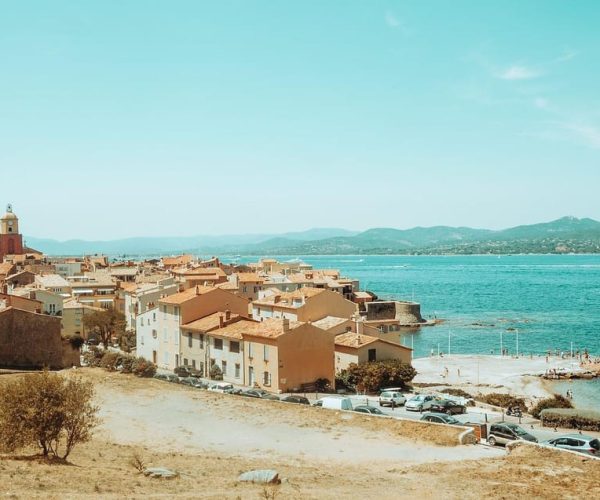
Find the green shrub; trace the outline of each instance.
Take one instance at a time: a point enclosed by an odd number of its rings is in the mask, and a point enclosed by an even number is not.
[[[96,347],[92,347],[83,354],[83,359],[86,365],[93,367],[97,367],[101,365],[100,364],[104,352]]]
[[[149,378],[153,377],[156,373],[157,368],[155,364],[149,361],[142,357],[137,357],[139,358],[135,358],[132,368],[134,375],[145,378]]]
[[[360,391],[371,392],[375,392],[383,387],[390,387],[394,386],[403,387],[416,376],[416,370],[409,364],[394,359],[388,360],[365,362],[357,364],[351,363],[347,369],[341,371],[337,377],[343,384],[346,388],[355,388]]]
[[[211,366],[209,374],[210,378],[214,380],[223,380],[223,377],[222,370],[215,364]]]
[[[99,366],[109,371],[115,371],[117,367],[117,363],[119,360],[120,355],[117,352],[105,351],[100,361]]]
[[[458,397],[460,397],[468,399],[473,399],[473,396],[465,391],[457,388],[448,388],[441,391],[442,393],[447,394]]]
[[[504,408],[508,408],[510,407],[514,408],[516,407],[520,408],[523,412],[527,411],[527,407],[523,398],[518,398],[514,396],[508,394],[496,393],[490,393],[490,394],[479,396],[478,400],[487,404]]]
[[[133,366],[136,359],[135,357],[127,354],[121,354],[117,362],[117,368],[121,370],[122,373],[128,374],[133,372]]]
[[[591,431],[600,431],[600,412],[596,411],[560,408],[543,409],[540,414],[540,418],[543,426],[552,427],[559,427]]]
[[[540,400],[534,407],[531,412],[531,415],[536,418],[540,418],[541,412],[546,409],[554,409],[563,408],[568,409],[573,408],[571,401],[565,397],[559,394],[556,394],[551,397]]]

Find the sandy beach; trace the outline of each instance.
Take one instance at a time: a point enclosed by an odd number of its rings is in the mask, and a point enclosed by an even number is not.
[[[418,384],[437,384],[441,387],[454,387],[462,389],[471,394],[497,392],[508,393],[525,398],[531,401],[551,395],[552,387],[548,382],[540,377],[548,370],[564,370],[577,373],[584,371],[580,366],[577,359],[562,359],[558,357],[550,357],[547,362],[545,357],[540,356],[515,358],[508,356],[480,355],[451,355],[451,356],[419,358],[413,360],[413,365],[419,373],[413,381]]]

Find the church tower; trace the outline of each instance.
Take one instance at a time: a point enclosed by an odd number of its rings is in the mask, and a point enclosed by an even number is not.
[[[19,232],[18,221],[18,217],[13,212],[10,203],[7,207],[6,212],[0,219],[0,264],[6,255],[21,255],[24,253],[23,248],[23,240],[22,236]]]

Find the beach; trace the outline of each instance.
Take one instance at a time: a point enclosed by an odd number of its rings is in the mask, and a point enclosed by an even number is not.
[[[577,374],[586,371],[586,367],[582,368],[576,358],[563,359],[559,357],[531,356],[516,357],[487,355],[453,355],[439,357],[437,356],[413,359],[413,365],[418,373],[413,382],[430,386],[450,387],[459,388],[470,394],[474,395],[478,393],[485,394],[494,392],[507,393],[524,398],[530,402],[550,396],[556,389],[556,382],[547,380],[541,377],[550,370],[564,371]]]

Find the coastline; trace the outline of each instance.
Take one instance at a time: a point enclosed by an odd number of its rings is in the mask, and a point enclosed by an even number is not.
[[[581,367],[577,360],[570,358],[550,357],[547,362],[545,356],[519,357],[492,355],[452,355],[415,358],[412,362],[418,373],[413,382],[431,387],[447,388],[445,387],[459,388],[472,395],[496,392],[509,394],[524,398],[530,404],[540,399],[548,397],[557,392],[557,380],[549,380],[542,377],[548,370],[566,371],[572,373],[582,373],[587,370]]]

